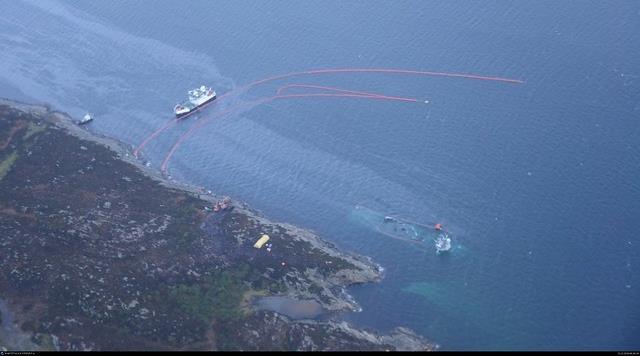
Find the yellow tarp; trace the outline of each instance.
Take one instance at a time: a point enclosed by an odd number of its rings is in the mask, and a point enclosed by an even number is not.
[[[268,235],[264,234],[263,234],[261,238],[254,244],[254,247],[259,249],[260,248],[270,239]]]

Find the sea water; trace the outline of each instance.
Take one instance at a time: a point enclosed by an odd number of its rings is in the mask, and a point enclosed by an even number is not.
[[[246,201],[272,218],[310,228],[344,249],[370,256],[385,268],[385,280],[349,289],[364,311],[344,315],[352,323],[385,331],[397,326],[406,326],[450,349],[637,349],[640,345],[640,278],[638,273],[640,216],[640,70],[635,59],[640,57],[640,6],[636,1],[601,2],[511,1],[277,2],[145,1],[26,1],[0,3],[0,96],[50,104],[79,118],[88,110],[96,119],[87,128],[135,146],[172,117],[172,107],[197,85],[212,85],[220,95],[258,79],[299,70],[342,67],[399,68],[499,76],[524,80],[524,85],[455,78],[384,74],[344,73],[299,77],[268,83],[219,101],[161,134],[142,150],[143,157],[157,169],[178,137],[200,120],[210,120],[179,147],[169,164],[170,176]],[[349,218],[357,205],[419,223],[441,222],[451,234],[455,248],[445,256],[381,234]],[[306,98],[273,101],[212,120],[221,110],[273,94],[283,82],[329,86],[416,98],[418,103],[348,98]]]

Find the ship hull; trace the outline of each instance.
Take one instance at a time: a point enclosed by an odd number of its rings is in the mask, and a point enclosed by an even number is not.
[[[430,243],[440,236],[441,232],[434,228],[435,224],[426,225],[401,219],[394,217],[388,216],[358,204],[352,212],[352,218],[359,223],[366,226],[374,231],[395,239],[413,243],[417,246],[421,246],[426,248],[431,246]]]
[[[216,100],[217,96],[218,95],[213,95],[211,98],[205,101],[199,105],[194,107],[188,111],[181,113],[175,113],[176,118],[184,118],[196,112],[215,100]]]

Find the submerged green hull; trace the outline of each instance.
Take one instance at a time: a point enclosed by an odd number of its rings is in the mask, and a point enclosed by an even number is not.
[[[395,217],[382,214],[363,206],[357,205],[352,212],[352,217],[358,222],[377,232],[393,238],[421,245],[425,247],[432,247],[435,240],[444,232],[435,228],[437,224],[427,225],[409,221]]]

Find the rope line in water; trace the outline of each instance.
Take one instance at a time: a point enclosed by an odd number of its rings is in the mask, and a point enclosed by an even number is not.
[[[340,93],[336,94],[324,93],[279,94],[248,103],[239,104],[225,111],[218,113],[212,117],[212,119],[223,116],[234,111],[253,104],[255,106],[267,103],[276,100],[292,98],[326,97],[339,98],[361,98],[373,100],[383,100],[409,102],[417,103],[419,101],[411,98],[395,97],[387,96],[363,92],[359,92],[367,94],[354,94]],[[202,121],[193,125],[188,131],[181,135],[171,148],[169,152],[165,157],[161,165],[161,171],[166,173],[168,167],[168,163],[179,146],[197,129],[205,125],[208,121]],[[343,89],[327,87],[323,87],[323,89],[335,89],[339,91],[348,91]]]
[[[324,86],[308,84],[288,84],[277,88],[276,95],[282,94],[286,89],[293,88],[300,88],[319,89],[337,92],[342,93],[357,94],[375,97],[396,98],[406,99],[405,98],[369,92],[349,90],[333,87]]]
[[[319,69],[295,72],[264,78],[250,83],[228,92],[218,97],[216,101],[219,101],[225,97],[237,92],[250,89],[258,85],[277,80],[299,76],[320,74],[343,73],[380,73],[403,74],[423,76],[434,76],[471,79],[489,81],[494,81],[507,83],[520,84],[525,82],[521,80],[492,76],[486,76],[474,74],[445,72],[424,71],[390,68],[327,68],[325,69]],[[179,119],[172,119],[153,132],[146,138],[134,149],[133,154],[137,157],[139,152],[154,138],[173,124],[177,123]]]

